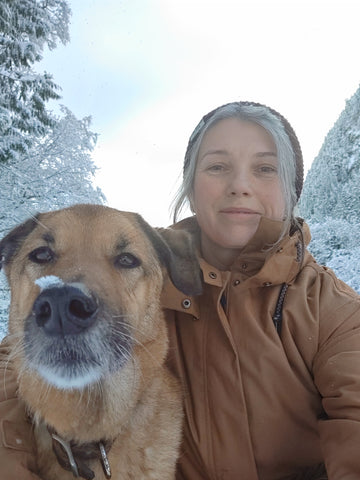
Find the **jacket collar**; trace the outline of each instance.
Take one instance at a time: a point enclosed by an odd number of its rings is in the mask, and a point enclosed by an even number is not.
[[[310,240],[310,233],[306,224],[303,225],[303,240],[298,232],[285,235],[281,242],[276,244],[283,228],[283,222],[271,220],[262,216],[257,230],[253,237],[241,251],[229,272],[220,271],[207,262],[199,255],[199,261],[205,283],[219,287],[224,287],[230,279],[237,281],[245,287],[264,287],[286,283],[291,285],[301,268],[304,244],[308,244]],[[198,317],[198,308],[196,298],[187,297],[175,288],[170,281],[166,281],[162,297],[163,307],[186,312]],[[195,217],[190,217],[176,224],[172,228],[186,230],[193,238],[196,246],[200,253],[200,229]]]

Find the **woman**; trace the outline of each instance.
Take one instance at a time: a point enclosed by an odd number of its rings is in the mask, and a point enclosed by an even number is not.
[[[296,136],[288,122],[271,108],[248,102],[235,102],[215,109],[203,118],[191,136],[185,157],[183,183],[175,205],[175,219],[188,200],[194,215],[176,224],[172,228],[188,230],[197,243],[204,280],[204,292],[200,297],[186,298],[169,282],[164,288],[163,301],[168,320],[170,340],[169,366],[181,380],[185,394],[185,414],[184,437],[177,478],[183,480],[217,479],[238,480],[312,479],[351,480],[360,478],[360,459],[357,453],[360,443],[360,297],[326,269],[318,265],[304,247],[310,238],[308,229],[293,213],[302,188],[303,170],[301,150]],[[11,398],[11,405],[15,431],[23,413],[16,399]],[[33,478],[23,458],[16,463],[22,480]]]
[[[178,479],[253,479],[270,480],[290,478],[327,478],[322,464],[325,463],[329,480],[360,479],[360,458],[356,453],[360,440],[360,297],[326,269],[319,266],[305,248],[310,238],[308,228],[294,216],[294,209],[302,189],[303,169],[301,150],[295,134],[287,121],[276,112],[264,106],[246,102],[235,102],[218,108],[204,117],[191,136],[185,158],[183,184],[175,205],[176,216],[188,199],[194,216],[179,223],[174,227],[190,231],[198,243],[204,279],[204,292],[201,297],[186,300],[169,284],[164,292],[172,348],[170,362],[172,369],[181,379],[184,387],[186,416],[183,449],[179,466]]]

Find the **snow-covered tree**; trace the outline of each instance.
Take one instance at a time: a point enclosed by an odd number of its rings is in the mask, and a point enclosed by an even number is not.
[[[355,290],[360,293],[360,246],[359,242],[360,228],[360,224],[350,223],[346,220],[330,218],[326,218],[322,223],[310,223],[312,238],[309,248],[311,252],[319,263],[325,265],[334,270],[338,277],[344,281]]]
[[[65,44],[69,41],[69,28],[70,8],[65,0],[1,0],[0,5],[0,163],[13,158],[20,158],[19,154],[26,152],[35,138],[45,134],[48,127],[53,125],[55,120],[51,114],[46,109],[46,102],[50,99],[59,99],[58,92],[59,88],[48,73],[40,74],[33,70],[33,64],[42,60],[42,53],[45,46],[51,49],[55,48],[58,42]]]
[[[16,160],[0,164],[0,203],[2,207],[0,211],[0,237],[4,236],[5,232],[17,223],[22,221],[29,216],[39,211],[53,210],[75,203],[103,203],[104,197],[100,190],[94,187],[93,183],[96,167],[91,158],[91,153],[96,143],[97,135],[90,131],[90,117],[79,120],[66,108],[62,107],[63,115],[49,131],[47,135],[38,139],[25,155]]]
[[[300,209],[303,216],[308,220],[315,222],[323,222],[325,217],[331,217],[337,219],[345,219],[354,223],[360,221],[360,87],[347,103],[339,118],[327,135],[320,151],[307,175],[300,203]]]
[[[360,246],[359,242],[360,226],[360,87],[346,103],[346,107],[326,137],[320,151],[307,175],[299,205],[300,213],[310,225],[312,234],[312,240],[309,246],[310,250],[318,261],[333,269],[338,276],[360,293]]]

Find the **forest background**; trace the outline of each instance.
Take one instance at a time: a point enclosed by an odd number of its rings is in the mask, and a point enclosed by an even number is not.
[[[98,135],[92,131],[90,116],[79,119],[71,110],[61,103],[60,88],[49,73],[39,73],[35,66],[41,64],[45,50],[51,52],[60,45],[66,45],[70,40],[69,29],[71,14],[69,3],[64,0],[2,0],[0,10],[0,238],[13,226],[36,212],[59,208],[78,202],[108,203],[96,180],[97,164],[93,161]],[[310,249],[319,263],[333,269],[339,277],[360,293],[360,248],[359,244],[360,224],[360,87],[346,103],[345,108],[328,133],[308,172],[299,206],[299,213],[310,225],[312,236]],[[9,295],[3,273],[0,278],[0,336],[5,335]],[[121,171],[126,173],[126,165],[121,165]]]

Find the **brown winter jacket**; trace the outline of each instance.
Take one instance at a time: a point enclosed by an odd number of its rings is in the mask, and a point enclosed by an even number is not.
[[[9,351],[6,339],[0,344],[0,451],[0,480],[35,480],[39,478],[31,473],[36,471],[36,467],[34,454],[33,439],[30,425],[26,417],[24,406],[19,400],[16,394],[17,392],[16,378],[12,370],[9,360]]]
[[[360,480],[360,296],[333,275],[331,271],[318,265],[306,250],[302,256],[299,234],[284,239],[279,246],[262,253],[263,247],[276,241],[281,228],[280,223],[263,219],[254,238],[243,250],[230,272],[220,272],[203,261],[204,291],[202,297],[187,299],[170,284],[165,287],[163,301],[167,314],[171,342],[170,363],[174,372],[181,378],[185,395],[186,416],[183,447],[177,478],[183,480],[271,480],[288,478],[304,468],[325,462],[330,480]],[[282,283],[289,285],[283,306],[281,336],[277,333],[272,319]],[[197,238],[197,224],[188,218],[176,227],[188,229]],[[308,228],[304,226],[305,243],[311,239]]]
[[[298,235],[285,238],[277,248],[261,253],[262,246],[273,243],[281,229],[280,223],[263,219],[256,235],[240,255],[231,272],[219,272],[202,260],[204,294],[196,298],[186,298],[169,283],[164,287],[163,300],[168,320],[171,345],[169,363],[174,372],[181,378],[184,390],[186,414],[183,445],[177,480],[271,480],[289,478],[304,467],[314,466],[325,460],[330,480],[360,480],[360,297],[333,275],[331,271],[319,266],[307,251],[302,263]],[[16,387],[12,372],[8,368],[5,381],[1,370],[0,395],[0,480],[33,480],[37,477],[29,472],[35,470],[30,431],[22,406],[16,397]],[[276,331],[272,319],[282,283],[289,285],[284,302],[281,339]],[[194,220],[186,220],[175,227],[189,229],[197,239],[197,226]],[[6,343],[0,347],[0,356],[7,360]],[[305,226],[305,238],[309,240],[308,230]]]

